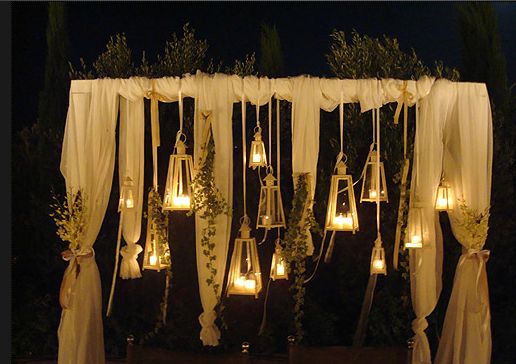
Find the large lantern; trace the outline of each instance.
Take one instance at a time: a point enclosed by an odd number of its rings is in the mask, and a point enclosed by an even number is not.
[[[386,264],[384,248],[382,246],[382,242],[380,237],[378,237],[375,242],[375,247],[374,245],[371,258],[370,269],[370,274],[382,274],[386,275],[387,273],[386,268]]]
[[[424,241],[423,218],[423,212],[421,207],[416,206],[410,208],[409,212],[408,221],[408,234],[406,234],[404,248],[422,248]]]
[[[262,288],[262,283],[261,272],[257,252],[256,242],[255,238],[250,236],[251,229],[249,226],[250,221],[248,217],[244,216],[241,222],[241,227],[239,231],[239,237],[235,239],[234,247],[231,259],[227,284],[227,296],[234,295],[253,295],[258,299],[258,294]]]
[[[257,218],[256,228],[264,228],[268,230],[272,228],[281,227],[285,227],[285,217],[282,202],[280,188],[276,183],[277,179],[269,172],[264,179],[265,183],[261,187],[260,195]]]
[[[354,193],[352,176],[346,174],[346,165],[342,160],[338,162],[336,167],[337,173],[332,176],[326,217],[325,229],[335,231],[351,231],[354,233],[359,229],[359,225],[357,212]]]
[[[123,181],[120,193],[120,197],[119,201],[118,212],[126,209],[130,209],[134,208],[135,203],[134,199],[135,193],[135,188],[133,180],[129,177],[125,177]]]
[[[267,167],[267,160],[265,148],[263,140],[262,141],[261,130],[262,130],[260,126],[256,126],[254,130],[255,134],[254,135],[254,139],[251,144],[250,150],[249,163],[249,167],[254,169],[257,167]]]
[[[146,240],[144,252],[143,269],[147,269],[159,271],[170,267],[170,250],[168,244],[168,232],[164,230],[164,236],[159,236],[156,224],[153,218],[150,203],[149,203],[148,210]],[[158,193],[152,189],[149,193],[149,201],[152,199],[152,194]]]
[[[452,190],[450,186],[447,181],[446,182],[443,177],[440,182],[437,192],[435,204],[435,209],[438,211],[449,211],[453,209],[453,201]]]
[[[371,149],[368,155],[367,161],[364,167],[363,181],[362,186],[360,202],[377,202],[377,181],[378,177],[377,158],[377,153],[375,149]],[[380,179],[380,190],[379,201],[383,201],[388,202],[388,196],[387,189],[384,166],[383,162],[379,161]]]
[[[163,210],[178,211],[187,211],[191,209],[191,204],[192,192],[191,185],[193,164],[191,155],[186,154],[186,147],[183,140],[179,139],[185,135],[181,133],[176,140],[175,153],[170,155],[169,165],[163,202]]]
[[[283,279],[288,279],[287,267],[287,263],[284,258],[282,249],[279,243],[279,239],[276,240],[275,252],[273,253],[271,265],[270,277],[273,281]]]

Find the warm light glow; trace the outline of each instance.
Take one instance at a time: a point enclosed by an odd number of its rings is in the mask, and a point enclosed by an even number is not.
[[[380,259],[375,259],[373,262],[373,268],[378,270],[382,270],[384,267],[384,261]]]
[[[412,234],[410,241],[405,243],[405,248],[421,248],[422,246],[422,239],[421,235],[415,234],[413,236]]]
[[[269,216],[268,215],[264,215],[261,217],[262,221],[262,225],[269,225],[271,224],[271,220]]]
[[[134,200],[131,198],[127,198],[125,201],[125,207],[129,209],[134,207]]]
[[[279,276],[281,276],[285,274],[285,267],[282,261],[277,264],[276,265],[276,274]]]
[[[185,195],[180,195],[173,198],[173,205],[174,207],[189,208],[190,206],[190,197]]]
[[[239,277],[235,280],[235,286],[240,287],[238,288],[243,288],[244,286],[245,281],[245,277],[243,276]]]
[[[415,245],[418,245],[422,243],[422,239],[420,235],[413,235],[411,238],[411,243]]]
[[[448,200],[447,199],[443,197],[439,197],[437,200],[436,204],[436,208],[439,209],[443,209],[443,210],[447,209],[448,204]]]
[[[255,290],[256,285],[256,281],[253,279],[246,279],[244,285],[246,289],[251,290]]]
[[[369,197],[372,198],[376,198],[377,196],[377,194],[376,190],[374,190],[370,189],[369,192]]]
[[[255,163],[261,163],[261,155],[257,153],[255,153],[254,155],[253,153],[252,162]]]
[[[350,213],[347,213],[345,217],[342,213],[338,213],[340,214],[334,218],[334,225],[342,229],[346,228],[347,229],[352,229],[353,225],[353,219]]]
[[[149,259],[150,266],[151,265],[156,265],[158,257],[157,259],[157,256],[154,254],[152,254]]]

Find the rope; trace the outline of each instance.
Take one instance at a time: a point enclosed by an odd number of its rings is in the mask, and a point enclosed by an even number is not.
[[[115,257],[115,262],[110,293],[107,310],[106,317],[110,317],[112,310],[112,306],[115,288],[116,282],[116,278],[118,271],[118,267],[120,247],[121,241],[123,221],[124,212],[123,209],[120,213],[118,233],[117,236],[117,241]]]
[[[340,121],[339,119],[340,125],[340,154],[343,154],[343,146],[344,134],[343,130],[344,124],[344,109],[343,96],[343,92],[341,89],[340,96],[339,113]]]
[[[244,216],[247,216],[246,195],[246,176],[245,172],[246,168],[246,107],[245,96],[246,95],[242,94],[242,101],[241,105],[242,115],[242,143],[243,167],[242,171],[243,177],[243,196]]]
[[[179,113],[179,121],[180,123],[179,132],[183,133],[182,132],[183,128],[183,103],[182,92],[183,91],[179,90],[178,95]]]
[[[377,170],[376,181],[376,197],[377,211],[376,215],[377,225],[377,233],[380,237],[380,196],[381,192],[380,187],[380,177],[381,179],[380,172],[380,109],[378,108],[373,111],[373,116],[376,112],[376,122],[377,126],[376,129],[377,151],[376,172]]]
[[[276,127],[277,149],[277,181],[278,189],[280,189],[280,100],[276,98]],[[278,238],[280,238],[280,227],[278,227],[277,230]],[[270,158],[272,158],[271,155]]]
[[[269,160],[269,166],[272,166],[272,156],[271,152],[272,146],[272,95],[270,99],[269,98],[268,113],[268,120],[269,124],[268,128],[269,144],[268,148]]]

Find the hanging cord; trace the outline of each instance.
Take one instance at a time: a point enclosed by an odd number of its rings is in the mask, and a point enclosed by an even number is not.
[[[246,193],[246,172],[245,174],[246,166],[246,106],[245,95],[243,92],[242,97],[241,107],[242,119],[242,142],[243,168],[242,172],[243,176],[243,217],[247,217]]]
[[[376,190],[377,192],[376,197],[377,211],[376,215],[377,229],[377,234],[379,239],[381,237],[380,232],[380,196],[381,192],[380,187],[380,133],[380,109],[378,108],[372,111],[376,113],[376,125],[377,123],[376,132],[376,136],[377,148],[376,152],[377,156],[376,169]]]
[[[115,262],[110,293],[107,310],[106,317],[109,317],[111,314],[115,288],[116,282],[116,278],[118,270],[119,254],[121,241],[123,221],[124,211],[123,213],[123,209],[120,213],[119,222],[119,226],[117,236],[117,242],[115,258]]]
[[[277,141],[276,145],[277,153],[277,182],[278,188],[281,192],[280,187],[280,100],[276,98],[276,135]],[[279,240],[280,236],[281,227],[278,227],[277,230],[277,237]],[[268,157],[272,160],[272,156]]]
[[[264,333],[266,325],[267,309],[267,304],[269,292],[270,284],[272,280],[272,278],[269,278],[266,291],[266,295],[265,295],[263,311],[262,320],[259,328],[258,335],[260,336]]]
[[[272,125],[272,94],[269,99],[268,108],[268,143],[269,163],[266,169],[266,177],[268,173],[273,173],[272,160]],[[268,235],[268,230],[270,229],[265,229],[264,235],[262,239],[259,243],[258,245],[262,245],[266,240]],[[258,170],[260,183],[262,187],[264,185],[259,172],[261,170]]]

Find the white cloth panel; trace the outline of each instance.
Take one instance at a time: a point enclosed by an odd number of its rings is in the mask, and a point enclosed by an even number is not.
[[[451,118],[447,118],[444,173],[452,188],[455,196],[454,209],[448,213],[454,237],[461,243],[463,252],[457,266],[450,300],[448,306],[436,359],[436,364],[485,364],[490,363],[492,345],[491,338],[489,297],[486,264],[489,254],[489,250],[482,250],[487,236],[487,226],[476,229],[474,224],[467,229],[461,224],[472,221],[461,212],[457,199],[463,200],[468,208],[480,213],[489,208],[490,204],[493,143],[492,130],[492,119],[488,94],[485,84],[473,83],[449,83],[448,87],[455,91],[456,106]]]
[[[134,102],[120,96],[119,160],[119,184],[121,192],[123,182],[126,177],[130,177],[134,184],[134,189],[136,193],[134,197],[134,208],[119,212],[124,215],[122,219],[122,233],[127,245],[121,249],[122,260],[120,268],[120,277],[124,279],[132,279],[142,277],[137,260],[137,256],[142,250],[141,246],[136,246],[141,234],[141,226],[143,202],[144,180],[144,106],[143,97],[139,97]]]
[[[212,112],[212,122],[211,126],[215,149],[215,160],[214,165],[215,183],[222,196],[227,202],[230,209],[232,208],[233,182],[233,174],[227,172],[233,170],[232,112],[233,108],[233,103],[238,101],[233,90],[233,80],[235,76],[229,76],[222,74],[209,75],[199,72],[194,77],[196,92],[195,96],[194,142],[194,157],[197,161],[204,128],[204,123],[200,113],[207,110]],[[215,346],[219,344],[220,332],[215,323],[216,315],[214,309],[218,302],[212,287],[207,284],[206,279],[211,275],[206,266],[208,259],[204,256],[201,241],[203,228],[207,227],[207,222],[196,215],[196,250],[198,279],[200,295],[203,311],[198,318],[201,325],[200,339],[204,345]],[[211,239],[215,245],[214,252],[216,256],[216,265],[217,273],[214,280],[219,286],[218,294],[220,298],[225,271],[231,228],[231,216],[222,215],[217,217],[216,226],[216,235]]]
[[[69,107],[66,122],[60,168],[65,180],[67,191],[74,192],[81,188],[85,191],[86,203],[85,233],[83,240],[83,251],[93,251],[92,247],[96,239],[102,223],[108,203],[111,190],[115,157],[115,133],[117,117],[119,80],[100,79],[89,81],[72,81],[70,90]],[[90,258],[82,258],[81,270],[74,287],[74,298],[72,306],[68,309],[63,309],[58,332],[59,345],[58,364],[105,364],[100,277],[94,256]]]
[[[428,340],[425,333],[428,324],[426,317],[431,314],[437,303],[442,287],[442,235],[438,215],[434,207],[435,198],[440,179],[443,150],[443,132],[446,118],[452,105],[447,84],[437,81],[428,96],[420,101],[420,108],[416,127],[411,184],[410,211],[415,206],[422,209],[422,215],[424,247],[420,249],[409,249],[409,256],[412,305],[416,316],[412,323],[412,329],[415,333],[412,360],[412,364],[431,364],[431,354]]]

